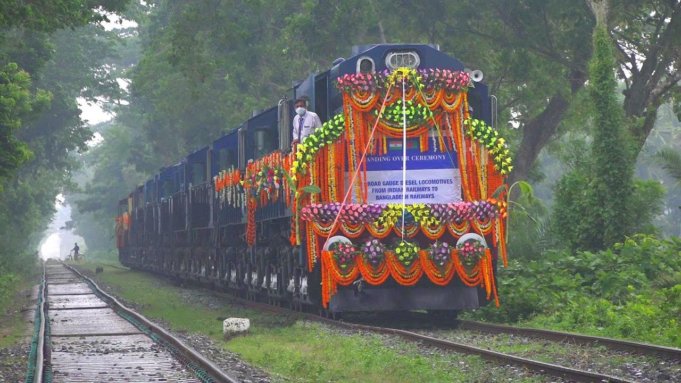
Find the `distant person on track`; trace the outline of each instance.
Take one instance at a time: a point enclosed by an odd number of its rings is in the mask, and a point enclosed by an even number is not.
[[[292,146],[295,150],[296,145],[304,141],[305,138],[314,132],[314,131],[322,126],[321,120],[317,114],[308,110],[308,102],[307,98],[303,96],[296,99],[294,106],[296,114],[293,119],[293,137]]]
[[[74,247],[71,251],[73,252],[73,260],[78,261],[80,257],[79,252],[80,249],[77,243],[77,241],[74,245]]]

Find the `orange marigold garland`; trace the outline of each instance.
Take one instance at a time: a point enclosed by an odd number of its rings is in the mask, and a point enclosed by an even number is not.
[[[371,285],[381,285],[389,276],[402,286],[411,286],[417,283],[424,274],[432,283],[442,286],[448,285],[456,273],[466,286],[484,288],[488,299],[493,299],[498,305],[498,298],[494,281],[494,271],[490,249],[484,249],[476,260],[463,256],[461,251],[446,246],[441,242],[427,250],[418,250],[413,244],[405,243],[397,246],[401,249],[399,254],[395,251],[387,250],[375,239],[364,243],[359,253],[350,243],[342,245],[350,250],[345,252],[345,256],[341,257],[337,251],[321,251],[322,287],[323,303],[326,308],[338,285],[347,286],[361,276],[365,282]],[[406,248],[410,255],[400,258]]]
[[[359,276],[359,269],[355,263],[349,264],[346,270],[342,271],[338,268],[333,256],[333,252],[325,250],[326,251],[322,251],[321,266],[322,270],[322,290],[323,306],[327,307],[331,296],[337,292],[337,285],[348,286]]]
[[[255,245],[256,241],[256,228],[255,217],[256,205],[257,205],[255,197],[248,197],[247,202],[247,213],[246,236],[246,241],[249,247]]]
[[[420,261],[423,268],[424,272],[431,282],[440,286],[445,286],[449,284],[456,272],[454,264],[451,260],[451,249],[447,250],[449,254],[449,260],[440,266],[433,258],[432,251],[422,250],[419,253]]]

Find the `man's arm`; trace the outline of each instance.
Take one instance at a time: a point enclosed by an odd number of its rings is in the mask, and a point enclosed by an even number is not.
[[[298,143],[298,139],[297,138],[299,135],[299,129],[298,125],[300,125],[296,123],[296,116],[293,120],[292,140],[291,143],[292,146]]]
[[[316,113],[315,115],[315,131],[318,127],[319,129],[322,125],[322,123],[319,116]]]

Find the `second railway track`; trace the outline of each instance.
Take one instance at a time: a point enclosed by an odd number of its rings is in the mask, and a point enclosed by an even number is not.
[[[542,361],[531,358],[496,351],[467,342],[460,342],[435,334],[426,331],[401,329],[396,326],[386,327],[385,322],[373,325],[361,322],[343,321],[329,319],[313,314],[301,313],[306,319],[325,323],[334,326],[338,326],[351,330],[371,332],[396,336],[428,346],[463,353],[477,355],[500,364],[513,365],[524,368],[537,374],[559,377],[562,381],[589,382],[619,382],[626,383],[643,381],[635,376],[621,376],[593,368],[578,368],[567,363]],[[638,343],[605,338],[596,338],[552,331],[546,331],[552,335],[554,341],[562,341],[566,344],[588,344],[593,345],[594,341],[601,340],[595,344],[613,348],[620,344],[620,349],[631,351],[648,356],[661,356],[672,360],[672,364],[680,367],[679,350],[674,348],[649,345],[642,345],[637,348]],[[235,299],[248,306],[275,312],[282,311],[288,312],[291,310],[230,295],[230,299]],[[491,326],[488,332],[492,333],[504,330],[517,331],[522,329],[505,326],[497,326],[494,331]],[[462,328],[471,329],[478,322],[458,321]],[[681,370],[670,378],[660,381],[674,381],[676,375],[681,376]],[[387,323],[394,323],[396,316],[390,314]],[[481,323],[477,331],[485,332],[484,327]],[[424,317],[417,313],[411,313],[419,317],[422,322]],[[541,335],[541,330],[534,333],[535,338]],[[654,378],[644,380],[657,382],[661,380]],[[574,340],[569,338],[563,339],[569,335],[575,336]],[[552,339],[548,336],[541,339]],[[667,369],[661,373],[666,374]]]
[[[116,299],[104,293],[92,282],[61,264],[48,263],[45,267],[39,310],[36,316],[37,322],[32,364],[26,382],[180,382],[238,382],[235,378],[227,375],[209,361],[177,339],[142,316],[120,304]]]
[[[504,361],[577,381],[643,382],[672,382],[681,381],[681,349],[616,339],[541,329],[525,328],[463,320],[451,321],[435,320],[420,312],[410,312],[399,315],[349,318],[356,324],[372,327],[379,322],[382,327],[380,331],[394,334],[435,346],[472,353],[502,362]]]
[[[632,352],[643,355],[653,355],[671,359],[681,362],[681,349],[631,341],[595,336],[550,330],[518,327],[490,323],[462,320],[458,320],[458,328],[478,331],[482,331],[490,333],[511,334],[555,341],[560,341],[586,345],[602,345],[610,349]]]

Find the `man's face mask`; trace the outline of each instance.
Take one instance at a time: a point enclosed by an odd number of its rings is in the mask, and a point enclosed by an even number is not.
[[[305,114],[306,112],[306,108],[301,106],[298,106],[295,110],[298,115],[301,116]]]

